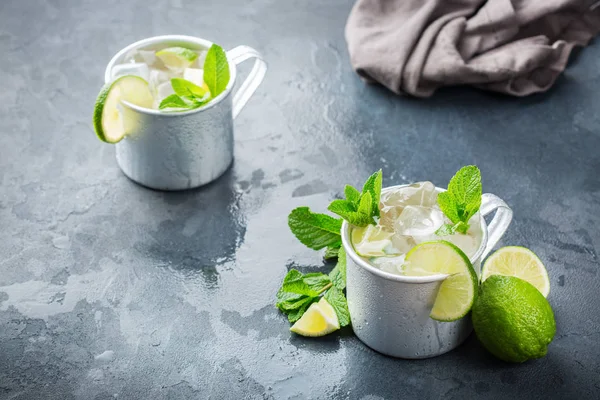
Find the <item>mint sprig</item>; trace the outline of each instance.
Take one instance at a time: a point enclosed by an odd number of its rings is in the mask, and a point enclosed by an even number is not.
[[[437,235],[442,236],[454,234],[455,232],[466,233],[469,228],[468,222],[473,215],[479,210],[481,203],[482,190],[480,170],[476,166],[470,165],[462,168],[456,173],[450,181],[446,192],[439,193],[437,199],[440,208],[453,224],[445,224],[436,231]]]
[[[230,79],[229,66],[225,52],[220,46],[213,44],[208,51],[204,64],[204,72],[203,79],[209,89],[209,92],[190,81],[180,78],[175,78],[171,79],[171,84],[175,93],[162,100],[159,106],[159,110],[168,109],[190,110],[200,107],[219,95],[226,89]]]
[[[382,182],[382,171],[379,170],[368,178],[363,187],[362,193],[350,185],[346,185],[344,192],[346,199],[335,200],[329,205],[328,210],[340,216],[354,226],[364,227],[370,224],[376,225],[374,217],[379,217],[380,213],[379,208],[379,204]]]

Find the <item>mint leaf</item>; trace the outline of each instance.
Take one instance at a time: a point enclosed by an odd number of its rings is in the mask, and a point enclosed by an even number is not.
[[[213,44],[208,51],[204,64],[204,80],[208,87],[213,98],[216,97],[226,89],[230,79],[230,74],[228,60],[225,51],[220,46]]]
[[[469,228],[468,220],[479,210],[481,203],[482,190],[480,170],[474,165],[462,167],[453,177],[449,183],[447,191],[438,194],[437,201],[441,209],[454,225],[451,228],[443,226],[436,233],[441,236],[456,233],[454,232],[466,233]]]
[[[357,189],[352,186],[348,185],[346,185],[344,191],[345,196],[347,201],[356,206],[357,208],[360,198],[361,194]]]
[[[297,310],[291,311],[287,314],[289,322],[293,323],[300,319],[305,312],[312,303],[318,300],[318,298],[308,298],[308,300],[300,306]]]
[[[309,300],[312,298],[311,296],[295,294],[291,293],[283,292],[288,294],[286,295],[292,295],[296,297],[291,297],[287,299],[279,301],[275,305],[283,312],[295,310],[299,308]]]
[[[289,322],[294,322],[302,316],[311,303],[318,300],[323,292],[324,292],[333,286],[329,276],[321,273],[312,273],[304,274],[292,268],[286,275],[282,285],[277,294],[277,300],[276,307],[281,311],[288,315]]]
[[[337,258],[340,247],[332,246],[328,246],[326,249],[324,256],[324,259],[327,260],[335,258]]]
[[[309,288],[313,291],[317,292],[318,295],[328,288],[331,287],[332,283],[328,275],[321,273],[309,273],[304,275],[303,280]]]
[[[202,99],[207,95],[207,91],[190,81],[180,78],[171,78],[171,84],[173,89],[177,95],[185,97],[197,98]]]
[[[373,223],[374,225],[374,221],[371,215],[371,197],[369,193],[364,193],[361,197],[357,208],[354,204],[347,200],[335,200],[330,203],[328,210],[340,216],[351,224],[356,226],[363,227]]]
[[[438,236],[444,236],[453,235],[456,231],[456,229],[454,225],[449,224],[445,224],[436,230],[435,234]]]
[[[460,220],[457,209],[457,206],[453,196],[448,192],[442,192],[438,194],[437,199],[438,204],[442,212],[450,219],[453,224],[458,223]]]
[[[303,274],[293,268],[288,273],[284,279],[281,290],[283,292],[292,293],[314,297],[318,296],[331,285],[331,280],[327,275],[320,273],[315,273]]]
[[[450,181],[448,187],[448,191],[453,197],[457,207],[457,212],[461,221],[468,223],[469,219],[476,213],[480,206],[482,193],[481,178],[480,170],[474,165],[462,167]]]
[[[382,171],[381,169],[369,177],[363,186],[362,193],[369,193],[371,197],[372,205],[372,216],[380,217],[379,204],[382,186]]]
[[[328,303],[332,306],[336,313],[341,327],[346,326],[350,324],[350,314],[349,312],[346,298],[341,290],[334,286],[330,288],[324,296]]]
[[[188,109],[192,108],[186,101],[177,95],[176,94],[172,94],[161,101],[160,106],[159,104],[159,109],[172,108],[181,108]]]
[[[312,249],[319,250],[328,246],[339,246],[341,242],[340,232],[342,221],[327,215],[312,213],[308,207],[300,207],[293,210],[288,217],[288,224],[292,232],[303,244]]]
[[[336,265],[329,274],[330,279],[334,286],[341,290],[345,289],[346,285],[346,253],[343,247],[340,247],[338,254],[338,261]]]

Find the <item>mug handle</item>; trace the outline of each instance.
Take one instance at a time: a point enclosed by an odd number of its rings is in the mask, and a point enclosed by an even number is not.
[[[510,207],[501,199],[495,195],[488,193],[482,195],[482,200],[480,208],[480,213],[483,217],[496,210],[495,215],[488,227],[488,240],[484,251],[481,256],[482,262],[484,259],[503,236],[511,222],[513,213]]]
[[[250,98],[254,93],[263,80],[267,69],[267,65],[260,53],[251,47],[242,45],[227,51],[227,58],[237,65],[251,58],[256,58],[254,66],[246,79],[235,94],[233,100],[232,116],[235,119]]]

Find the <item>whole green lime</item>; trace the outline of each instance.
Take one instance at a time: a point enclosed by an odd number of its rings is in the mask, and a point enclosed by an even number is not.
[[[533,285],[516,277],[508,276],[492,275],[485,280],[481,286],[472,309],[472,320],[477,337],[487,350],[502,360],[510,362],[523,362],[530,359],[546,356],[548,344],[553,340],[556,330],[554,315],[550,305],[544,297]]]

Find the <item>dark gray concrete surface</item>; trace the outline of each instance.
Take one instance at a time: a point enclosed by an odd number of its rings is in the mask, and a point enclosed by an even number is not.
[[[519,100],[468,89],[447,89],[427,101],[396,97],[377,87],[364,85],[350,69],[342,30],[352,2],[347,0],[163,1],[33,1],[1,0],[0,11],[0,399],[407,399],[411,398],[484,399],[600,399],[600,177],[600,42],[580,52],[550,92]],[[438,358],[418,361],[397,360],[377,354],[358,341],[349,329],[318,340],[290,335],[288,321],[274,309],[274,296],[288,268],[326,271],[333,267],[295,240],[285,223],[288,211],[303,204],[322,211],[347,182],[359,186],[373,170],[384,168],[384,186],[428,179],[443,186],[459,166],[475,162],[482,170],[485,191],[502,196],[514,209],[514,221],[502,243],[531,247],[546,263],[553,287],[549,297],[559,327],[547,357],[515,366],[497,361],[484,350],[473,335],[460,348]],[[252,45],[264,54],[270,67],[265,81],[236,122],[235,164],[219,181],[198,190],[176,193],[152,192],[129,181],[116,166],[113,147],[96,140],[90,124],[92,109],[109,58],[123,46],[148,36],[170,33],[194,35],[217,41],[227,48],[240,44]]]

